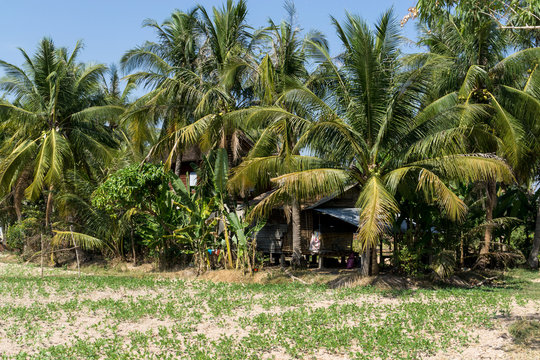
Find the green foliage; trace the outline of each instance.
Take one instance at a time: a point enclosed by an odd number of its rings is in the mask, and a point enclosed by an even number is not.
[[[23,224],[15,223],[9,227],[5,233],[6,242],[8,247],[16,251],[22,251],[26,237],[25,231],[23,229]]]
[[[159,196],[168,190],[168,182],[170,179],[170,174],[164,170],[163,166],[146,163],[140,165],[136,164],[127,167],[118,171],[107,178],[105,182],[99,186],[93,195],[93,204],[99,208],[109,212],[115,212],[123,209],[137,207],[144,209],[151,206],[155,203]]]
[[[183,211],[178,211],[183,204],[175,202],[175,196],[174,192],[181,181],[171,172],[166,170],[160,165],[146,163],[139,165],[132,165],[120,170],[113,174],[98,187],[92,196],[92,203],[99,209],[103,210],[111,217],[117,221],[127,221],[130,227],[134,228],[136,234],[150,251],[150,255],[158,259],[162,266],[166,266],[175,260],[173,254],[180,250],[177,243],[173,238],[173,234],[177,226],[182,226],[185,215]]]
[[[306,85],[299,83],[291,83],[271,112],[265,108],[255,108],[250,116],[264,116],[270,124],[266,131],[274,125],[280,129],[290,125],[292,137],[274,136],[271,144],[289,144],[281,149],[285,164],[293,162],[289,153],[309,152],[314,158],[304,157],[308,168],[282,166],[272,180],[275,191],[255,206],[256,214],[268,214],[272,207],[282,205],[294,197],[302,201],[307,201],[341,192],[350,185],[358,184],[361,191],[356,203],[360,217],[359,236],[364,248],[368,245],[374,246],[392,225],[401,208],[396,198],[403,183],[414,184],[414,194],[429,204],[438,204],[443,215],[456,222],[465,219],[467,207],[448,185],[448,181],[473,182],[493,178],[507,183],[513,179],[510,167],[499,159],[484,157],[467,149],[461,124],[465,117],[475,119],[480,109],[462,106],[454,94],[442,96],[431,103],[424,102],[432,93],[432,81],[438,74],[441,64],[437,59],[411,57],[406,59],[403,66],[397,60],[400,56],[399,28],[392,11],[386,11],[372,29],[360,17],[348,14],[346,20],[341,23],[334,19],[335,28],[346,51],[342,55],[343,65],[337,64],[322,45],[313,41],[309,44],[319,67],[326,70],[330,94],[323,92],[321,97]],[[248,173],[266,175],[271,167],[262,168],[263,162],[248,158],[246,166],[240,165],[239,170],[247,173],[248,166],[253,165]],[[275,157],[267,159],[275,162]]]
[[[88,250],[95,249],[99,249],[104,247],[104,242],[101,240],[91,236],[84,234],[74,232],[70,231],[58,231],[54,231],[54,236],[51,240],[51,245],[58,248],[61,243],[67,243],[72,246],[76,246]]]
[[[243,268],[248,268],[250,271],[257,266],[256,261],[257,258],[256,253],[256,243],[255,234],[263,228],[265,224],[265,221],[257,221],[254,225],[247,220],[248,216],[240,216],[234,212],[230,212],[226,214],[232,234],[232,241],[236,246],[237,269],[239,265]]]
[[[441,276],[447,276],[453,267],[449,256],[463,248],[465,259],[474,255],[490,230],[498,247],[522,253],[532,251],[539,193],[533,191],[540,170],[540,48],[540,7],[535,0],[507,0],[495,1],[419,0],[407,18],[420,17],[419,43],[425,53],[403,55],[399,24],[392,11],[386,11],[372,27],[359,16],[347,12],[343,21],[331,18],[344,52],[332,58],[325,36],[313,31],[302,39],[293,2],[285,2],[286,19],[258,30],[247,23],[247,2],[228,0],[220,7],[175,11],[162,23],[147,19],[143,25],[153,30],[157,38],[127,51],[120,62],[129,82],[122,91],[117,68],[80,63],[77,59],[82,47],[78,42],[70,52],[44,37],[33,55],[22,50],[23,66],[0,62],[6,76],[0,82],[0,218],[13,248],[21,249],[41,226],[36,219],[46,216],[46,232],[56,229],[55,243],[72,241],[66,230],[72,226],[79,241],[105,254],[123,257],[138,253],[172,265],[181,255],[196,256],[199,265],[209,263],[207,250],[218,249],[226,251],[228,265],[250,267],[255,263],[253,233],[272,208],[311,201],[341,192],[353,184],[361,190],[356,204],[360,217],[359,239],[362,247],[375,244],[393,228],[396,238],[403,237],[398,227],[404,219],[410,226],[407,240],[397,255],[402,272],[421,273],[430,265]],[[194,149],[206,155],[196,165],[199,183],[193,188],[184,186],[178,178],[184,156]],[[237,201],[270,190],[269,196],[241,216]],[[484,196],[487,183],[496,183],[497,207]],[[150,91],[130,104],[129,94],[138,84]],[[46,210],[37,215],[25,212],[24,198]],[[175,162],[176,176],[169,170]]]
[[[33,214],[27,214],[29,215],[19,222],[16,222],[7,228],[5,234],[7,246],[11,249],[19,252],[23,252],[25,245],[29,244],[29,239],[38,236],[43,229],[42,221],[38,218],[31,216]],[[42,214],[38,212],[39,216]]]
[[[28,198],[34,200],[38,198],[44,188],[59,186],[67,168],[74,164],[83,172],[96,162],[102,164],[112,157],[112,149],[118,145],[110,129],[105,126],[106,121],[124,112],[122,107],[110,105],[100,99],[99,80],[106,68],[102,65],[87,65],[77,62],[76,58],[82,47],[82,43],[77,43],[70,54],[66,48],[58,48],[51,39],[45,38],[40,42],[34,57],[21,50],[26,63],[22,68],[0,60],[0,65],[8,75],[0,81],[0,89],[13,96],[13,102],[2,100],[0,106],[6,113],[3,125],[9,132],[10,138],[3,151],[6,156],[0,160],[0,195],[4,195],[10,190],[26,171],[31,170],[32,175],[30,184],[25,188],[25,193]]]
[[[407,244],[399,245],[399,250],[397,254],[398,268],[401,272],[405,274],[414,276],[418,275],[422,273],[426,270],[426,265],[421,261],[422,255],[422,249]]]
[[[435,256],[433,263],[431,267],[438,277],[442,278],[446,278],[452,275],[456,268],[456,255],[454,251],[444,250]]]

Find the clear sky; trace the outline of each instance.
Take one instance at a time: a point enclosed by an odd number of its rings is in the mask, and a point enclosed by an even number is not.
[[[145,18],[155,19],[160,23],[167,18],[174,9],[187,10],[199,4],[209,8],[223,4],[223,0],[83,0],[0,0],[2,7],[0,14],[0,59],[19,65],[24,61],[16,48],[21,47],[32,54],[40,39],[45,36],[51,37],[58,46],[65,46],[71,49],[77,40],[83,40],[85,46],[78,60],[108,64],[117,63],[125,51],[147,40],[156,40],[152,29],[140,27]],[[340,51],[339,44],[330,22],[330,15],[343,20],[346,11],[361,15],[370,23],[374,22],[384,10],[394,5],[395,15],[400,19],[407,13],[407,9],[414,4],[414,0],[295,0],[298,22],[304,30],[317,29],[326,34],[330,42],[331,50],[334,54]],[[256,28],[266,25],[269,17],[278,22],[286,16],[282,0],[248,0],[248,23]],[[414,24],[407,24],[402,34],[410,38],[414,37]]]

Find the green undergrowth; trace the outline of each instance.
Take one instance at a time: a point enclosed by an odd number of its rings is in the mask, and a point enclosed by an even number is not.
[[[235,284],[163,279],[156,276],[139,277],[96,275],[84,275],[79,279],[75,273],[61,270],[48,271],[42,280],[38,275],[39,269],[17,265],[0,267],[0,335],[13,345],[7,354],[4,350],[1,359],[131,359],[135,358],[178,359],[239,359],[282,358],[316,359],[322,355],[358,359],[388,358],[397,359],[414,359],[446,349],[460,347],[477,340],[471,333],[471,328],[492,327],[496,317],[509,314],[513,303],[524,304],[530,299],[538,299],[539,284],[531,282],[538,274],[520,271],[510,272],[497,286],[468,289],[451,288],[408,290],[382,290],[372,287],[364,287],[331,289],[324,285],[282,284]]]

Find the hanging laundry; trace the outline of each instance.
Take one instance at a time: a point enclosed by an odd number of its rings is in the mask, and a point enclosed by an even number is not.
[[[321,241],[321,235],[319,231],[314,231],[312,234],[309,247],[309,251],[316,253],[320,251]]]

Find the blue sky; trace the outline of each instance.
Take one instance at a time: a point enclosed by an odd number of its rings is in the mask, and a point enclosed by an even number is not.
[[[16,47],[23,47],[27,52],[32,53],[40,39],[45,36],[51,37],[57,45],[72,48],[77,40],[83,40],[85,47],[79,58],[81,61],[96,62],[108,64],[117,63],[125,51],[147,40],[155,40],[152,30],[140,27],[144,19],[151,18],[161,23],[174,9],[187,10],[200,3],[206,7],[221,6],[223,0],[108,0],[49,0],[4,0],[0,14],[0,59],[18,65],[24,62]],[[379,0],[375,1],[355,0],[295,0],[298,13],[298,22],[304,30],[317,29],[326,34],[329,39],[332,53],[339,53],[339,44],[330,22],[330,15],[342,20],[346,11],[361,15],[370,23],[374,22],[385,9],[394,6],[396,16],[400,19],[407,13],[407,9],[414,4],[416,0]],[[249,15],[248,20],[250,25],[257,27],[266,25],[269,16],[277,22],[286,16],[282,0],[248,0]],[[404,29],[404,35],[409,38],[415,36],[414,24],[408,24]]]

